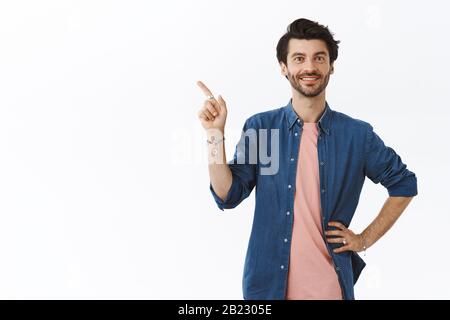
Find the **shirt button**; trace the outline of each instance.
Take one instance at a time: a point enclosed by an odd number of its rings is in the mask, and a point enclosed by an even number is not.
[[[323,166],[324,164],[324,162],[320,162],[320,165]]]
[[[288,211],[287,210],[286,215],[290,215],[290,212]]]
[[[324,193],[325,191],[325,189],[322,189],[321,192]]]
[[[340,267],[336,267],[336,271],[340,271]]]
[[[284,265],[281,265],[281,269],[284,269]]]
[[[289,190],[291,187],[290,183],[288,186]]]
[[[287,237],[286,239],[285,237],[284,242],[287,243],[288,241]]]
[[[290,161],[294,161],[294,158],[291,158]]]
[[[297,119],[298,124],[300,121],[300,119]]]
[[[293,134],[296,136],[298,136],[298,133],[296,132]]]

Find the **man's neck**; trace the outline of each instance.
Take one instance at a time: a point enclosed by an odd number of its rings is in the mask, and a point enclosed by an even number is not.
[[[315,97],[306,97],[297,92],[298,91],[293,90],[292,102],[293,108],[299,117],[305,122],[318,122],[323,113],[325,109],[325,90],[319,95]]]

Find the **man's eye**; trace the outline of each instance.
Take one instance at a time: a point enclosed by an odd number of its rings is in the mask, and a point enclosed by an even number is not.
[[[324,57],[320,56],[316,58],[318,59],[316,60],[320,61],[324,61]]]
[[[301,57],[296,57],[294,60],[298,62],[301,61],[305,60]]]

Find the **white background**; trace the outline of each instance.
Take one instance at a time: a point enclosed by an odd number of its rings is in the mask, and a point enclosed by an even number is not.
[[[196,116],[205,98],[194,82],[202,79],[216,94],[222,94],[228,104],[227,153],[231,155],[245,119],[255,113],[287,105],[291,93],[288,81],[280,74],[274,47],[290,22],[303,16],[329,26],[341,43],[335,70],[326,93],[331,108],[371,123],[387,145],[393,147],[418,178],[419,193],[391,230],[366,253],[367,266],[355,288],[357,299],[450,299],[450,265],[447,230],[450,226],[449,183],[449,72],[449,5],[444,1],[197,1],[13,1],[0,1],[0,299],[60,299],[242,299],[241,281],[244,258],[253,217],[254,193],[236,209],[221,213],[210,196],[204,133]],[[358,233],[373,220],[388,195],[386,189],[367,180],[351,228]]]

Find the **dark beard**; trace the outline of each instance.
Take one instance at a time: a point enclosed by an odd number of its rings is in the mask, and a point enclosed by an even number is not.
[[[324,91],[328,84],[329,78],[331,73],[328,73],[323,80],[316,89],[311,91],[312,90],[305,91],[298,81],[300,81],[299,79],[297,80],[294,79],[291,73],[288,73],[288,79],[292,87],[298,92],[302,95],[306,97],[314,97],[319,95]]]

